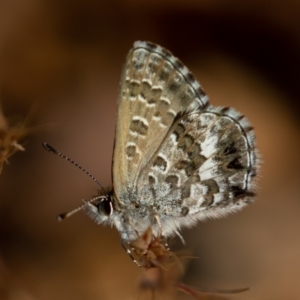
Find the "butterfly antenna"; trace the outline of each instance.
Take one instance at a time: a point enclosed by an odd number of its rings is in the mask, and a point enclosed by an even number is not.
[[[63,158],[69,162],[77,167],[86,174],[101,188],[104,193],[106,193],[105,189],[104,188],[98,180],[89,172],[74,161],[68,157],[63,154],[59,152],[54,148],[48,144],[47,143],[43,143],[43,147],[48,151],[58,156]],[[82,209],[82,205],[81,207],[74,210],[75,212],[71,211],[70,213],[67,214],[72,214],[78,211],[78,210]]]
[[[79,211],[83,209],[84,205],[80,205],[82,206],[76,208],[69,212],[60,214],[57,216],[57,220],[60,221],[61,221],[71,216]]]
[[[57,220],[60,221],[62,221],[67,218],[71,216],[79,211],[83,209],[86,203],[92,203],[100,199],[105,198],[107,198],[104,196],[97,196],[87,201],[83,200],[84,204],[76,208],[69,212],[60,214],[57,216]]]

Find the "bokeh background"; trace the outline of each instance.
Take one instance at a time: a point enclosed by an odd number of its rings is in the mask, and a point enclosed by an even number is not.
[[[34,106],[35,112],[31,119],[31,126],[43,125],[39,131],[24,141],[25,152],[12,157],[0,176],[0,299],[16,300],[55,299],[138,299],[138,285],[142,271],[135,266],[120,246],[119,236],[115,229],[101,227],[95,224],[82,212],[60,224],[55,219],[57,214],[72,209],[81,204],[81,199],[94,195],[97,187],[88,177],[71,165],[45,151],[41,145],[44,140],[71,157],[91,172],[107,187],[111,182],[111,163],[119,79],[126,55],[135,40],[149,40],[168,48],[187,65],[201,83],[215,105],[232,106],[247,115],[256,130],[258,146],[263,157],[257,201],[240,213],[218,220],[211,220],[183,232],[189,251],[199,259],[190,260],[182,280],[193,285],[228,289],[251,286],[251,291],[239,295],[238,299],[300,299],[300,189],[299,126],[300,104],[299,100],[300,64],[300,2],[296,0],[259,0],[249,1],[227,0],[145,1],[113,0],[109,1],[51,0],[0,0],[0,99],[5,116],[26,116]],[[176,299],[189,299],[179,293]]]

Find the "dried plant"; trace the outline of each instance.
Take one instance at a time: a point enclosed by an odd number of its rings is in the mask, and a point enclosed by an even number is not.
[[[139,292],[143,291],[150,290],[152,295],[152,299],[154,299],[156,294],[163,294],[165,299],[174,299],[178,290],[190,296],[191,298],[199,300],[226,300],[230,299],[226,294],[231,294],[240,293],[249,290],[249,288],[245,288],[229,290],[213,289],[209,289],[193,287],[179,281],[184,272],[184,267],[182,261],[182,259],[189,256],[177,255],[169,250],[164,236],[154,237],[152,233],[152,229],[149,227],[141,237],[126,245],[125,247],[127,252],[137,265],[144,269],[145,271],[140,279],[139,286]]]
[[[0,104],[0,174],[1,174],[4,162],[9,164],[9,158],[17,152],[20,151],[25,151],[25,149],[21,142],[25,139],[24,138],[35,131],[39,130],[41,129],[37,127],[31,128],[33,127],[28,127],[28,124],[32,118],[33,114],[37,107],[33,107],[28,114],[26,118],[22,121],[12,121],[4,115],[3,111]]]

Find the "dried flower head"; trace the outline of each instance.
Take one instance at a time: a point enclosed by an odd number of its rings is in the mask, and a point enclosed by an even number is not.
[[[184,270],[183,265],[177,256],[169,249],[165,239],[161,234],[159,237],[154,237],[152,233],[152,229],[148,228],[141,237],[128,244],[125,247],[129,255],[137,264],[139,266],[145,269],[139,283],[139,291],[151,290],[153,300],[156,293],[164,294],[164,299],[174,299],[175,295],[178,290],[188,295],[193,299],[204,300],[229,300],[228,294],[240,293],[249,290],[249,288],[234,289],[230,290],[212,289],[201,288],[193,287],[184,283],[180,282],[180,278],[183,274]]]
[[[14,154],[19,151],[24,151],[25,149],[20,143],[24,137],[28,135],[29,129],[25,127],[26,123],[25,121],[21,123],[11,124],[8,120],[4,115],[0,106],[0,174],[3,167],[4,162],[8,163],[8,159]]]
[[[124,245],[128,253],[131,257],[137,264],[137,265],[146,269],[155,268],[159,268],[164,270],[168,270],[174,263],[179,262],[175,254],[170,251],[165,239],[161,234],[158,238],[153,235],[151,227],[149,227],[144,233],[141,237],[133,241],[128,244]]]

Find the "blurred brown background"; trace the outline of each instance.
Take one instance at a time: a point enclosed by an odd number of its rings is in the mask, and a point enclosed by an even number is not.
[[[0,1],[0,101],[7,116],[26,116],[33,106],[38,106],[31,122],[33,126],[48,124],[45,129],[25,140],[25,153],[17,153],[4,168],[0,178],[0,299],[19,300],[52,299],[137,299],[137,286],[141,271],[132,262],[120,246],[118,233],[114,229],[97,226],[82,212],[60,224],[55,219],[56,215],[80,205],[83,198],[87,199],[95,193],[97,186],[79,170],[42,149],[41,143],[46,141],[84,166],[105,185],[110,185],[116,106],[120,75],[126,55],[135,40],[150,40],[169,49],[184,62],[199,80],[215,105],[232,106],[247,115],[256,131],[259,148],[263,157],[257,201],[242,212],[224,219],[208,221],[183,232],[188,247],[199,259],[190,261],[183,281],[198,286],[225,288],[252,287],[252,291],[239,295],[238,299],[300,299],[300,209],[299,150],[300,10],[300,2],[296,0],[212,1],[199,0],[173,1],[145,1],[15,0]],[[177,299],[188,299],[179,293]]]

